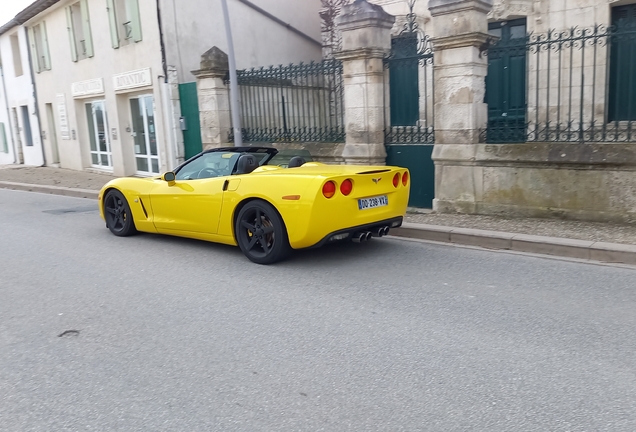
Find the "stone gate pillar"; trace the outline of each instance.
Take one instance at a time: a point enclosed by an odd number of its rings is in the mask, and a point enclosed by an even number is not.
[[[487,74],[487,58],[483,53],[488,37],[487,15],[492,8],[493,0],[430,0],[429,4],[434,30],[433,34],[435,91],[435,145],[433,153],[435,164],[435,198],[433,202],[434,209],[441,212],[454,211],[473,213],[481,191],[479,168],[470,163],[487,122],[487,106],[484,102],[485,88],[485,78]]]
[[[435,80],[435,125],[436,143],[445,144],[470,144],[479,142],[480,130],[485,127],[487,119],[487,107],[484,102],[485,86],[485,79],[487,72],[487,57],[481,53],[488,37],[488,28],[487,15],[492,7],[492,0],[430,0],[429,4],[435,36],[432,40],[435,54],[434,70]]]
[[[231,146],[229,142],[229,133],[231,126],[229,91],[224,81],[229,70],[228,55],[215,46],[201,56],[200,70],[192,71],[197,81],[197,90],[202,142],[203,149]]]
[[[380,6],[374,5],[364,0],[358,0],[342,8],[336,23],[342,35],[342,49],[335,53],[335,57],[343,61],[345,121],[346,143],[342,154],[347,164],[386,164],[386,151],[384,145],[384,72],[383,59],[391,47],[391,31],[395,18],[384,11]]]

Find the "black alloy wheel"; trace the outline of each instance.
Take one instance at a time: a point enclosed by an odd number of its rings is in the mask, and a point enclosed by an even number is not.
[[[136,231],[129,204],[121,192],[114,190],[110,190],[107,194],[104,200],[104,210],[107,226],[112,233],[117,236],[128,236],[135,233]]]
[[[247,203],[241,210],[237,218],[235,230],[237,242],[241,250],[248,259],[257,264],[272,264],[286,258],[291,250],[283,220],[273,206],[263,201],[258,200]]]

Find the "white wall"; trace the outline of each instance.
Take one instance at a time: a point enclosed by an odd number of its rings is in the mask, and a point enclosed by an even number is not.
[[[27,26],[37,25],[42,20],[46,21],[52,70],[37,73],[35,77],[43,129],[50,132],[44,104],[50,103],[56,108],[56,95],[64,94],[69,127],[75,134],[75,139],[62,139],[58,110],[54,109],[60,163],[61,167],[78,170],[91,167],[89,135],[84,103],[95,100],[105,100],[113,162],[113,174],[118,175],[132,175],[136,173],[133,137],[126,129],[131,126],[129,99],[133,95],[150,94],[154,96],[157,136],[160,160],[160,172],[172,168],[173,152],[167,139],[163,97],[164,86],[156,7],[155,1],[139,0],[143,40],[113,49],[111,42],[109,22],[105,1],[90,0],[89,5],[90,22],[95,56],[74,62],[72,60],[64,6],[73,2],[63,1],[28,21]],[[146,68],[151,68],[152,85],[117,94],[113,83],[113,75]],[[73,83],[102,78],[104,93],[81,97],[73,96],[71,89]],[[49,140],[45,146],[47,157],[52,157],[52,149]]]
[[[237,65],[237,69],[283,64],[305,62],[321,59],[320,0],[250,0],[256,5],[313,38],[317,43],[311,42],[237,0],[227,0],[232,28]],[[189,72],[199,69],[201,55],[215,45],[228,54],[228,48],[222,10],[221,1],[199,0],[160,0],[168,64],[177,66],[179,82],[192,82],[196,78]]]
[[[8,128],[7,133],[13,132],[13,142],[21,144],[17,150],[22,153],[23,163],[27,165],[40,166],[44,164],[41,136],[37,116],[29,63],[26,33],[24,27],[15,27],[0,36],[0,54],[2,61],[6,91],[6,96],[11,113],[12,128]],[[17,33],[21,55],[22,75],[16,77],[10,36]],[[21,107],[28,106],[29,119],[33,146],[26,146],[26,136]],[[12,109],[17,109],[19,123],[16,128]]]

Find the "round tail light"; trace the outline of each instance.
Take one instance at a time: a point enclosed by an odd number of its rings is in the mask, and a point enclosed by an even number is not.
[[[397,188],[399,183],[400,177],[399,173],[396,173],[393,178],[393,186]]]
[[[336,191],[336,186],[335,182],[331,181],[327,181],[324,185],[322,189],[323,194],[326,198],[330,198],[334,196]]]
[[[347,179],[342,182],[342,183],[340,187],[340,190],[343,195],[348,196],[352,191],[353,186],[352,181],[351,179]]]
[[[408,171],[404,173],[402,177],[402,183],[405,187],[407,184],[409,179],[409,175]]]

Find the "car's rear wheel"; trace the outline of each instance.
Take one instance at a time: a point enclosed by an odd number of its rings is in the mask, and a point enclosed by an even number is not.
[[[284,222],[273,206],[263,201],[258,200],[247,203],[240,211],[237,218],[235,230],[237,242],[244,255],[253,262],[260,264],[271,264],[285,259],[291,251]]]
[[[136,230],[129,205],[123,194],[117,190],[112,189],[106,195],[104,201],[104,212],[107,226],[112,233],[117,236],[128,236],[134,234]]]

